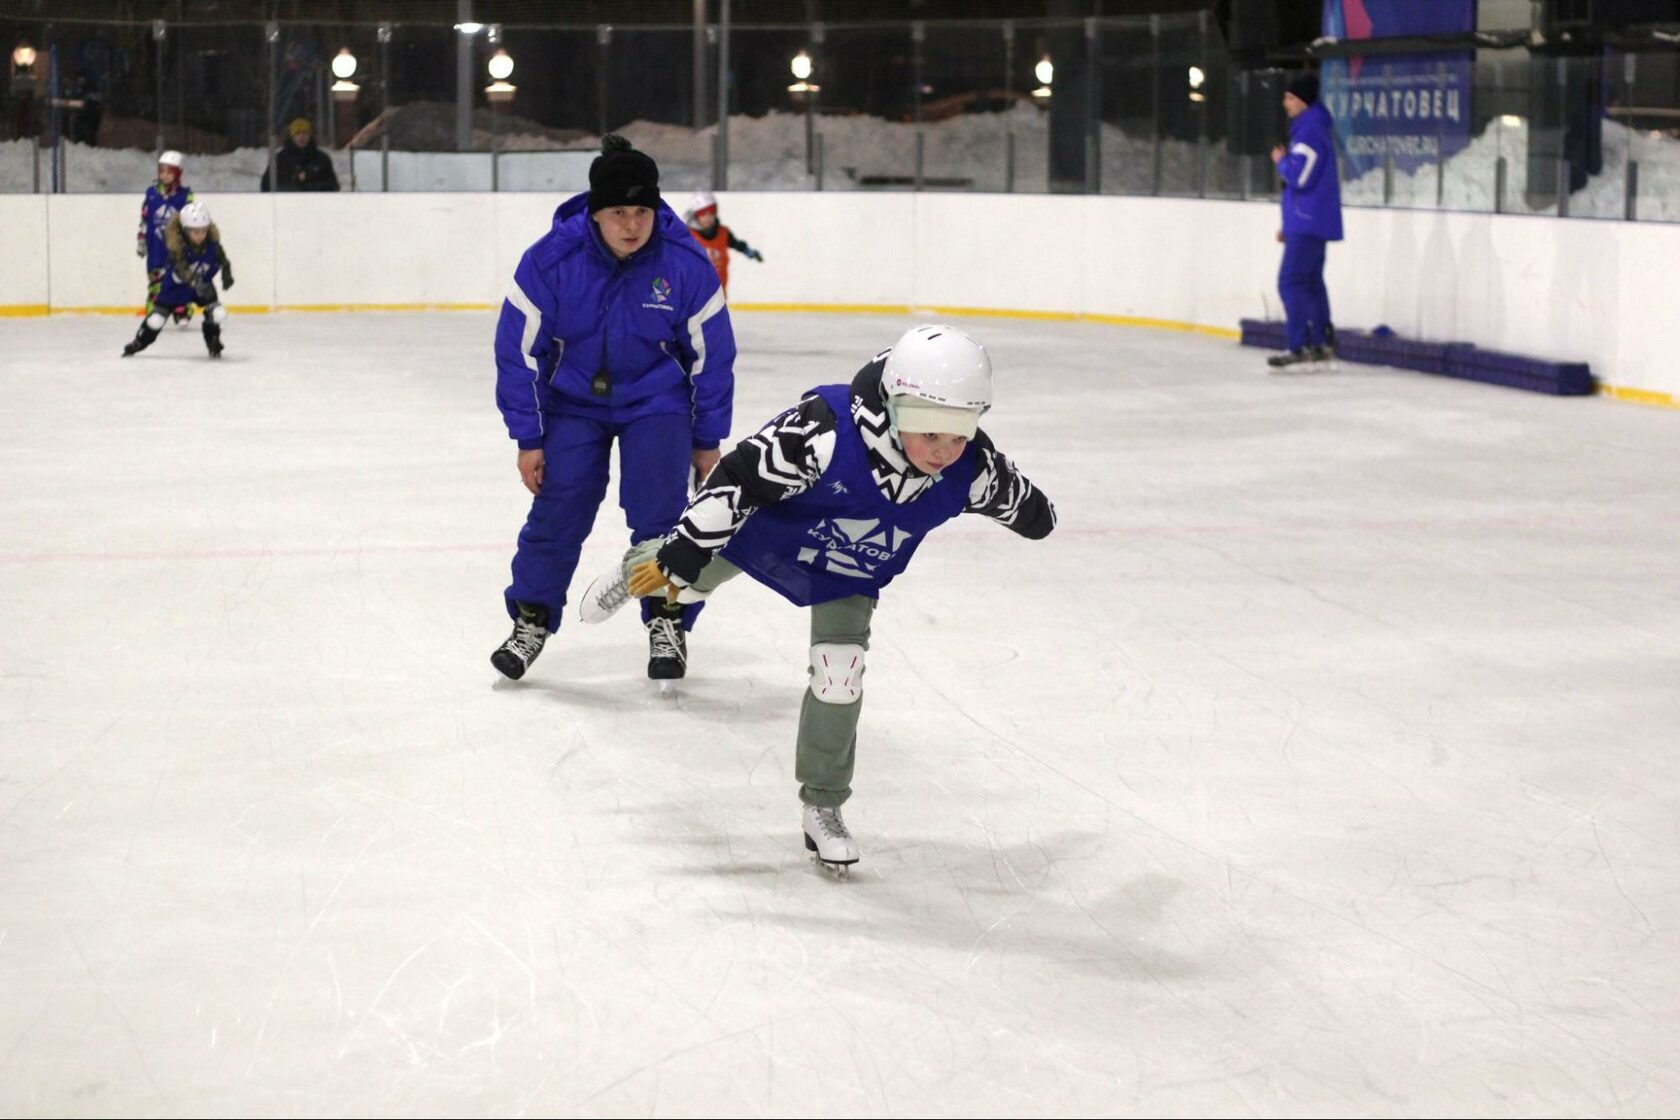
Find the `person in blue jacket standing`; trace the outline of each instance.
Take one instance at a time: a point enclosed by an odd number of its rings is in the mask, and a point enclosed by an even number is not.
[[[621,137],[608,134],[589,172],[590,190],[559,205],[551,228],[521,259],[503,304],[495,338],[498,405],[510,436],[517,441],[519,476],[534,498],[512,562],[512,580],[503,597],[514,629],[490,660],[505,677],[520,679],[558,628],[581,549],[608,488],[610,449],[617,440],[620,466],[619,497],[634,544],[663,537],[676,523],[687,503],[690,474],[705,479],[731,426],[735,346],[730,319],[716,273],[678,215],[661,200],[656,162]],[[700,605],[674,605],[652,596],[642,604],[650,642],[649,678],[680,679],[686,670],[687,636]]]
[[[1332,116],[1318,98],[1319,86],[1317,76],[1307,72],[1292,79],[1282,102],[1291,122],[1288,146],[1276,145],[1270,154],[1282,181],[1283,226],[1278,238],[1285,246],[1279,277],[1279,289],[1286,315],[1288,351],[1268,359],[1273,369],[1333,359],[1334,338],[1328,294],[1323,278],[1327,243],[1344,238]]]

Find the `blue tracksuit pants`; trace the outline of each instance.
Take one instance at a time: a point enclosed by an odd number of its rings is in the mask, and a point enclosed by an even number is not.
[[[510,618],[517,618],[516,601],[547,606],[550,630],[558,630],[582,546],[590,532],[608,486],[610,448],[618,440],[620,465],[619,502],[631,531],[630,544],[662,536],[677,523],[687,502],[693,427],[688,414],[657,415],[620,423],[550,413],[545,415],[543,483],[519,536],[505,599]],[[683,625],[689,629],[702,603],[685,607]]]
[[[1325,344],[1325,327],[1331,322],[1329,299],[1323,277],[1327,243],[1324,239],[1305,235],[1291,235],[1286,238],[1278,285],[1286,316],[1287,348],[1292,351]]]

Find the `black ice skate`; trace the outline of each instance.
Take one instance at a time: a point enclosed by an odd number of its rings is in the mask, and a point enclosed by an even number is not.
[[[804,847],[813,853],[818,864],[826,870],[845,875],[849,867],[859,861],[861,853],[844,821],[839,807],[824,807],[805,805],[803,816]]]
[[[224,347],[220,339],[220,326],[206,319],[203,325],[203,336],[210,359],[217,359],[221,357]]]
[[[548,637],[548,612],[545,606],[520,602],[515,604],[519,615],[515,620],[512,634],[491,656],[492,664],[507,678],[517,680],[521,678],[540,653]]]
[[[1306,349],[1299,349],[1280,354],[1274,355],[1268,358],[1267,362],[1268,366],[1275,370],[1306,365],[1316,361],[1311,352]]]
[[[144,350],[156,340],[160,332],[150,328],[143,321],[134,339],[123,347],[122,356],[127,357]]]
[[[650,680],[671,681],[682,679],[686,671],[686,637],[681,625],[682,608],[659,601],[652,608],[652,613],[646,623],[650,645],[647,674]]]

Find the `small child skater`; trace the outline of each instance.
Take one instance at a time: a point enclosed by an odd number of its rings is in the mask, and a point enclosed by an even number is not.
[[[169,255],[163,236],[167,225],[184,206],[194,201],[194,193],[183,182],[184,156],[178,151],[170,150],[160,154],[157,164],[155,181],[147,190],[142,206],[137,234],[136,253],[146,262],[148,287],[145,305],[148,311],[157,299],[167,270]],[[191,303],[172,308],[171,312],[176,322],[185,324],[191,317]]]
[[[671,602],[697,602],[743,571],[811,613],[810,676],[799,719],[796,762],[806,847],[829,870],[846,869],[861,856],[840,812],[850,793],[871,618],[880,591],[907,566],[926,534],[962,513],[981,513],[1028,539],[1043,539],[1057,523],[1054,506],[977,427],[993,400],[991,359],[980,342],[947,325],[917,326],[863,367],[850,383],[819,386],[722,457],[689,502],[678,525],[664,539],[642,542],[587,588],[580,607],[584,622],[601,622],[633,598],[664,593]]]
[[[173,309],[194,304],[204,308],[202,331],[210,359],[218,358],[222,355],[221,326],[227,314],[216,293],[213,280],[220,273],[224,292],[234,284],[231,267],[218,230],[203,202],[189,202],[169,221],[163,233],[169,257],[159,289],[133,340],[123,348],[122,356],[128,357],[149,347],[163,329]]]
[[[700,191],[691,198],[687,215],[687,221],[691,234],[708,256],[726,294],[729,274],[729,254],[732,249],[741,253],[754,262],[763,262],[763,254],[738,237],[729,227],[721,224],[717,199],[711,192]]]

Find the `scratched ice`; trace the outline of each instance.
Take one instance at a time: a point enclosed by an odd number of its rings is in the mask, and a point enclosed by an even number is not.
[[[522,685],[499,684],[486,657],[508,628],[499,597],[526,499],[492,404],[488,314],[236,317],[223,363],[205,362],[196,332],[172,330],[141,358],[115,357],[133,322],[105,317],[0,321],[0,1110],[26,1114],[1553,1114],[1648,1115],[1680,1110],[1680,752],[1679,417],[1610,400],[1562,401],[1393,371],[1268,379],[1255,355],[1218,340],[1090,325],[974,320],[1001,369],[992,435],[1058,502],[1062,527],[1038,545],[971,517],[937,534],[878,611],[854,800],[846,811],[866,854],[849,884],[817,875],[801,850],[790,750],[806,646],[803,614],[742,581],[708,607],[679,702],[651,696],[636,625],[566,626]],[[814,384],[844,378],[903,327],[900,319],[742,314],[736,432],[746,432]],[[584,557],[588,574],[623,547],[622,520],[609,498]]]

